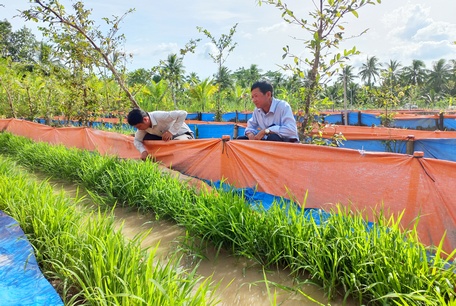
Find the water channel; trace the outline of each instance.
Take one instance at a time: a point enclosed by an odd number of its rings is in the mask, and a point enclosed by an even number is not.
[[[220,283],[217,293],[220,300],[219,306],[229,306],[233,305],[250,306],[278,305],[287,306],[328,305],[337,306],[341,305],[354,306],[359,304],[353,301],[349,301],[343,304],[341,297],[329,302],[325,296],[322,289],[313,285],[304,285],[299,288],[311,298],[269,285],[270,293],[264,282],[264,272],[261,266],[244,258],[236,257],[223,250],[218,252],[209,248],[205,253],[197,269],[198,274],[205,278],[212,276],[213,283]],[[185,235],[185,230],[170,221],[158,220],[151,214],[143,214],[129,208],[116,208],[114,211],[116,228],[122,228],[122,232],[128,239],[147,231],[151,232],[143,239],[142,246],[154,248],[159,244],[157,250],[158,259],[166,260],[167,256],[176,250],[179,243]],[[286,270],[267,270],[266,275],[268,281],[289,287],[294,287],[293,279]],[[58,192],[61,188],[72,198],[83,195],[84,191],[76,185],[56,180],[48,180]],[[94,206],[87,194],[82,201],[83,205]],[[197,263],[190,261],[183,262],[188,269],[192,269]],[[45,179],[44,175],[38,175],[38,179]],[[277,293],[274,298],[274,291]]]

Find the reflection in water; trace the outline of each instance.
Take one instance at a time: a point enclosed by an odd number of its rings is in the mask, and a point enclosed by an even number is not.
[[[212,275],[214,282],[221,282],[218,291],[221,301],[220,305],[274,305],[274,287],[270,285],[270,294],[264,282],[263,270],[260,265],[246,259],[234,257],[227,253],[208,249],[206,256],[199,264],[198,273],[206,278]],[[185,235],[185,231],[173,223],[161,220],[156,221],[152,215],[146,215],[123,208],[116,208],[115,213],[118,225],[123,224],[122,230],[126,237],[132,238],[143,231],[152,230],[143,242],[143,247],[154,247],[160,242],[156,255],[165,258],[169,253],[174,251],[179,240]],[[329,304],[320,288],[310,285],[305,285],[301,290],[318,302],[312,301],[305,297],[277,288],[276,293],[275,304],[284,306]],[[266,276],[268,281],[285,286],[293,287],[293,279],[284,271],[267,271]],[[331,301],[331,305],[342,305],[342,300]],[[346,303],[346,305],[357,305],[354,303]]]
[[[233,256],[226,252],[208,249],[204,259],[199,262],[198,273],[205,278],[211,276],[214,283],[221,283],[217,291],[220,301],[219,305],[226,306],[236,305],[247,306],[281,305],[285,306],[330,305],[321,289],[311,285],[305,285],[300,288],[309,298],[269,285],[269,293],[264,281],[263,271],[260,265],[246,259]],[[156,256],[165,260],[168,255],[174,253],[185,236],[185,230],[174,223],[162,220],[156,220],[152,214],[143,214],[128,208],[116,208],[114,212],[116,219],[116,226],[121,227],[124,235],[128,238],[132,238],[141,233],[151,230],[149,234],[142,240],[142,247],[154,248],[158,245]],[[268,281],[293,288],[293,278],[285,271],[265,271]],[[85,193],[75,185],[60,181],[50,180],[51,184],[57,189],[62,188],[72,197]],[[334,306],[343,305],[342,298],[329,303]],[[193,268],[197,261],[187,260],[187,268]],[[89,206],[94,204],[89,201],[88,195],[83,202]],[[352,300],[344,304],[350,306],[359,305]]]

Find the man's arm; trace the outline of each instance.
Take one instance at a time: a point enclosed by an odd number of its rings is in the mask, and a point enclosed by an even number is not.
[[[247,121],[247,126],[245,130],[245,137],[246,135],[249,139],[253,139],[256,137],[254,137],[257,133],[258,132],[257,127],[258,129],[258,124],[256,116],[256,112],[255,111],[252,113],[252,117]]]
[[[135,134],[134,141],[134,145],[141,154],[141,159],[144,160],[149,156],[149,154],[145,147],[143,143],[144,136],[146,135],[146,132],[141,130],[137,130]]]
[[[294,138],[298,137],[297,131],[297,127],[295,118],[291,108],[289,104],[287,102],[280,111],[281,117],[280,122],[282,123],[279,125],[270,127],[271,132],[275,133],[282,137],[290,138]]]

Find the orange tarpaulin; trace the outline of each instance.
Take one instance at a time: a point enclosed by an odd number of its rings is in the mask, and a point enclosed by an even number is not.
[[[338,133],[342,133],[344,137],[348,140],[405,140],[409,139],[411,135],[416,139],[429,139],[456,138],[456,131],[441,131],[437,130],[433,131],[400,129],[395,128],[377,127],[371,127],[336,125],[327,125],[323,130],[322,137],[329,138]],[[318,130],[313,131],[314,135],[318,135]]]
[[[236,187],[257,187],[259,191],[296,200],[302,203],[307,193],[306,208],[321,208],[329,212],[336,203],[348,205],[353,209],[364,211],[370,220],[375,222],[374,213],[383,207],[387,215],[400,213],[405,210],[401,224],[406,228],[412,228],[416,217],[420,218],[418,229],[420,239],[427,245],[437,245],[446,231],[444,248],[448,253],[456,248],[456,202],[453,197],[453,190],[456,185],[456,163],[452,162],[392,153],[378,153],[360,152],[356,150],[290,143],[213,139],[199,139],[178,141],[146,141],[146,148],[164,165],[188,175],[214,181],[223,180]],[[50,143],[61,143],[67,146],[98,151],[103,154],[114,154],[124,158],[139,158],[139,154],[133,146],[133,137],[85,128],[52,128],[32,122],[10,119],[0,121],[0,128],[15,134]]]

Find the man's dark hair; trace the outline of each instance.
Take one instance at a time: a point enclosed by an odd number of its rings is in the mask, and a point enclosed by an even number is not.
[[[273,96],[273,88],[270,82],[263,80],[262,81],[258,81],[254,83],[251,87],[251,91],[257,88],[264,94],[265,94],[269,91],[271,92],[271,96]]]
[[[148,116],[148,114],[144,111],[140,109],[136,108],[135,108],[128,113],[127,118],[128,123],[132,126],[136,126],[135,125],[145,122],[143,118]]]

